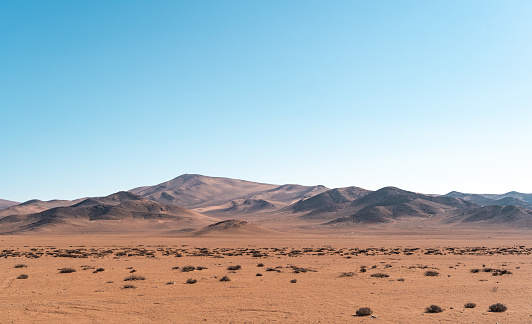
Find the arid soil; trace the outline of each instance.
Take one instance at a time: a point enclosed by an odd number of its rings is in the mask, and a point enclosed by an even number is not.
[[[78,236],[43,236],[17,235],[0,237],[0,313],[3,323],[140,323],[163,322],[186,323],[262,323],[267,322],[290,323],[532,323],[532,238],[525,233],[487,234],[474,232],[451,235],[408,235],[388,233],[361,233],[349,236],[303,235],[287,237],[229,236],[210,237]],[[501,303],[508,307],[507,312],[497,313],[488,311],[489,305]],[[374,317],[354,315],[360,307],[370,307]],[[440,313],[425,313],[425,309],[434,303],[445,310]],[[464,308],[464,303],[476,303],[476,308]],[[21,275],[27,275],[27,279],[16,279]]]

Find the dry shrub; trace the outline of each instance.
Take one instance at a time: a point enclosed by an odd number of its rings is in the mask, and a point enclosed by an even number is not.
[[[373,314],[373,311],[368,307],[361,307],[356,311],[356,315],[359,316],[368,316]]]
[[[145,277],[136,275],[131,275],[127,277],[123,280],[126,281],[134,281],[145,280]]]
[[[425,309],[425,312],[428,313],[438,313],[443,312],[443,309],[440,307],[436,305],[431,305]]]
[[[77,271],[73,268],[68,267],[66,268],[57,269],[59,270],[59,273],[72,273]]]
[[[504,305],[500,303],[497,303],[489,306],[489,311],[492,312],[505,312],[507,309],[508,308]]]
[[[423,274],[426,276],[439,276],[439,272],[435,271],[434,271],[428,270],[430,271],[427,271]]]

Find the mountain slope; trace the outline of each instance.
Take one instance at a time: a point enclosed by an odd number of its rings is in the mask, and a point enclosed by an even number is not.
[[[208,235],[224,236],[247,235],[251,235],[255,236],[260,235],[276,234],[277,232],[267,229],[263,227],[246,221],[236,220],[226,220],[213,224],[209,225],[203,228],[192,233],[194,235],[199,235],[203,236]]]
[[[72,206],[52,208],[38,213],[8,216],[0,219],[0,233],[17,233],[31,231],[53,230],[71,232],[80,232],[87,231],[124,233],[160,230],[173,230],[192,227],[202,227],[220,220],[174,205],[165,205],[154,202],[128,192],[120,192],[106,197],[86,199]]]
[[[218,217],[231,217],[235,215],[254,214],[274,211],[289,205],[302,199],[306,199],[330,189],[323,186],[306,186],[290,184],[284,185],[275,185],[225,178],[209,177],[201,175],[187,174],[155,186],[147,187],[141,187],[130,190],[131,193],[136,193],[143,197],[160,203],[180,205],[197,211]]]
[[[186,174],[166,182],[154,186],[134,189],[130,191],[150,200],[165,204],[174,204],[190,208],[195,208],[210,205],[223,204],[233,199],[263,191],[273,189],[278,186],[274,185],[225,178],[207,177],[202,175]]]
[[[0,199],[0,210],[13,206],[18,204],[20,203],[8,200]]]
[[[491,228],[508,227],[524,229],[525,228],[532,228],[532,211],[522,207],[510,205],[511,206],[491,205],[478,208],[473,208],[469,210],[465,210],[457,211],[457,215],[449,218],[445,220],[445,223],[452,223],[460,225],[481,225],[488,226]]]
[[[459,198],[465,200],[470,201],[479,205],[484,206],[496,205],[507,206],[514,205],[532,209],[532,194],[524,194],[516,192],[515,191],[500,195],[490,194],[469,194],[453,191],[443,196]]]
[[[330,213],[338,211],[346,207],[349,203],[368,195],[371,191],[357,187],[347,187],[345,188],[341,188],[331,189],[307,199],[303,199],[288,207],[288,209],[295,213],[306,212],[308,216],[317,215],[325,213]]]
[[[57,200],[43,201],[35,199],[26,202],[15,205],[5,209],[0,210],[0,217],[15,215],[28,214],[37,213],[49,209],[57,207],[65,207],[70,206],[77,203],[84,199],[79,199],[71,201],[67,200]]]

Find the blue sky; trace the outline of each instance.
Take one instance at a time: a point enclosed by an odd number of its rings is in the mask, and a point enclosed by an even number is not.
[[[21,201],[34,198],[45,199],[96,196],[165,181],[187,172],[273,183],[323,184],[329,187],[358,186],[374,190],[389,185],[426,193],[444,193],[453,191],[501,193],[512,190],[532,192],[531,154],[532,124],[532,28],[531,1],[86,1],[2,1],[0,10],[0,198]]]

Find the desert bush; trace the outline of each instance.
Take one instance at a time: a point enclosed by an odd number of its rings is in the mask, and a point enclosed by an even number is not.
[[[471,269],[470,272],[473,273],[478,273],[482,270],[478,269]]]
[[[96,273],[105,271],[105,269],[103,268],[98,268],[94,270],[93,273]]]
[[[187,272],[194,271],[196,268],[193,266],[186,266],[182,268],[181,271],[182,272]]]
[[[475,308],[476,306],[476,304],[474,303],[469,302],[471,303],[467,303],[463,306],[466,308]]]
[[[436,305],[431,305],[425,309],[425,312],[428,313],[439,313],[443,311],[444,310],[440,307]]]
[[[129,271],[130,273],[134,273],[138,271],[134,269]]]
[[[145,277],[136,275],[131,275],[127,277],[123,280],[126,281],[134,281],[145,280]]]
[[[371,274],[370,277],[383,278],[389,277],[389,275],[388,274],[380,273],[374,273],[376,274]]]
[[[171,270],[177,270],[181,267],[175,266],[171,268],[173,269]]]
[[[21,274],[16,278],[19,279],[27,279],[28,277],[28,275],[26,274]]]
[[[207,267],[199,266],[195,268],[197,269],[195,270],[202,270],[209,269]]]
[[[350,277],[355,276],[355,273],[353,272],[342,272],[339,277]]]
[[[229,270],[240,270],[241,268],[241,266],[239,265],[234,265],[230,266],[226,269]]]
[[[431,270],[427,271],[423,274],[426,276],[439,276],[439,272],[435,271],[429,271]]]
[[[186,280],[186,284],[193,284],[197,283],[197,280],[195,279],[189,278]]]
[[[130,284],[127,284],[123,286],[122,289],[133,289],[137,288],[135,286]]]
[[[359,316],[368,316],[372,314],[374,312],[368,307],[361,307],[356,311],[356,315]]]
[[[489,311],[492,312],[505,312],[507,309],[508,308],[504,305],[500,303],[497,303],[489,306]]]
[[[27,265],[23,264],[18,264],[13,267],[15,268],[27,268]]]
[[[264,267],[264,264],[263,263],[259,263],[258,265],[257,263],[257,267]]]
[[[224,276],[218,281],[224,282],[231,281],[231,280],[228,276]]]
[[[398,278],[397,281],[403,282],[406,280],[403,278]]]
[[[361,267],[360,270],[361,273],[363,273],[367,272],[367,269],[365,267]]]
[[[76,272],[76,270],[72,268],[68,267],[67,268],[63,268],[59,269],[59,273],[71,273]]]
[[[264,276],[260,273],[257,273],[256,276]]]
[[[293,279],[289,281],[291,282],[289,283],[297,283],[297,279]]]

